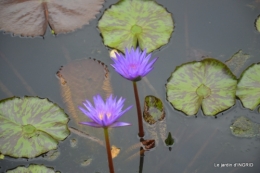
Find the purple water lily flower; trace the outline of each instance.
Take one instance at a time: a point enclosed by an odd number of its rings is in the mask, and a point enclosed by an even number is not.
[[[119,122],[117,121],[123,114],[129,110],[133,106],[130,106],[123,111],[122,110],[122,109],[124,105],[125,98],[124,100],[121,96],[117,102],[116,98],[117,99],[116,97],[113,98],[112,94],[107,98],[105,103],[100,95],[97,95],[93,97],[95,107],[93,107],[91,103],[87,100],[82,104],[87,108],[87,109],[80,107],[79,108],[84,114],[92,120],[92,122],[80,122],[81,124],[88,125],[94,127],[103,127],[101,128],[113,127],[126,126],[131,125],[131,124],[124,122]]]
[[[137,81],[141,80],[141,78],[145,76],[153,69],[153,65],[156,61],[158,58],[153,59],[151,62],[148,62],[151,57],[151,54],[146,55],[146,51],[145,49],[142,53],[138,47],[136,50],[133,48],[130,49],[130,52],[126,47],[125,51],[125,55],[124,55],[120,53],[116,53],[116,58],[112,58],[112,59],[114,62],[115,63],[110,65],[120,74],[120,75],[129,80],[133,81]]]

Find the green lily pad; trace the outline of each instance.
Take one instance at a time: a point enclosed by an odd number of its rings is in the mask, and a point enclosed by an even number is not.
[[[238,118],[234,121],[234,122],[230,127],[231,131],[234,136],[241,137],[260,137],[260,124],[255,123],[253,122],[249,119],[243,116],[242,116]]]
[[[59,140],[63,140],[69,135],[69,131],[67,127],[68,120],[69,120],[67,116],[61,108],[46,99],[42,99],[37,97],[25,97],[23,98],[13,97],[0,101],[0,152],[5,155],[8,155],[14,157],[21,157],[32,158],[51,150],[56,149],[58,144]]]
[[[158,98],[154,96],[147,96],[145,97],[144,108],[143,117],[146,122],[151,125],[156,123],[158,121],[162,121],[165,117],[165,113],[162,101]]]
[[[7,173],[55,173],[54,169],[52,168],[47,167],[43,165],[36,165],[32,164],[27,168],[23,166],[20,166],[12,170],[8,170]]]
[[[244,107],[248,108],[252,110],[256,108],[260,103],[260,63],[256,64],[254,64],[248,67],[242,74],[239,80],[237,87],[236,95],[238,96],[241,101]]]
[[[204,114],[212,116],[216,114],[229,108],[235,104],[235,95],[237,82],[236,78],[225,64],[215,59],[208,58],[198,62],[196,61],[187,63],[177,67],[168,80],[166,85],[167,93],[167,100],[172,104],[174,108],[183,112],[188,115],[195,115],[198,111],[201,105]]]
[[[112,5],[110,9],[106,10],[104,14],[98,23],[98,27],[103,37],[104,44],[110,47],[115,48],[123,52],[127,48],[136,47],[138,42],[139,47],[144,50],[145,49],[150,52],[168,43],[172,32],[173,32],[174,28],[173,20],[171,14],[167,12],[165,8],[153,1],[131,0],[121,0],[116,5]]]
[[[259,15],[255,22],[255,25],[258,32],[260,32],[260,15]]]

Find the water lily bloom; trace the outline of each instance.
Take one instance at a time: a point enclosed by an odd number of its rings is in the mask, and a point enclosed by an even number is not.
[[[153,65],[156,61],[158,58],[153,59],[151,62],[147,62],[150,60],[151,56],[151,54],[146,55],[146,51],[145,49],[142,53],[138,47],[136,50],[133,48],[132,47],[129,51],[126,47],[125,51],[125,55],[124,55],[120,53],[116,53],[116,58],[112,58],[112,59],[114,62],[115,63],[110,65],[120,74],[120,75],[129,80],[133,81],[137,81],[141,80],[141,78],[145,76],[153,69]]]
[[[81,124],[88,125],[94,127],[101,127],[103,128],[112,127],[127,126],[131,124],[124,122],[119,122],[117,121],[123,114],[133,107],[131,106],[122,111],[124,104],[125,98],[124,100],[121,96],[117,102],[117,97],[113,98],[112,93],[106,100],[106,102],[104,102],[101,96],[97,95],[93,97],[95,107],[93,107],[91,103],[87,100],[82,104],[86,107],[85,108],[81,107],[78,108],[88,117],[93,121],[91,122],[80,122]]]

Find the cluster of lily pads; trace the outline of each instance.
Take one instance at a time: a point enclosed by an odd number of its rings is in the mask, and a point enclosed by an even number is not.
[[[195,115],[201,106],[205,115],[215,115],[229,108],[235,104],[236,95],[241,101],[243,106],[252,110],[258,106],[260,102],[260,64],[254,64],[249,67],[242,73],[241,77],[237,80],[236,76],[231,71],[225,64],[215,59],[208,58],[198,62],[189,62],[176,68],[169,79],[166,85],[167,93],[167,99],[176,109],[181,111],[188,115]]]

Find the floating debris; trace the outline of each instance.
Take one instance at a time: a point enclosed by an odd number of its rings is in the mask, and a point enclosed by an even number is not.
[[[120,152],[120,148],[117,147],[113,145],[111,146],[111,150],[112,158],[113,158],[117,157]]]
[[[71,139],[70,142],[70,146],[73,148],[77,146],[78,140],[76,139]]]
[[[253,122],[249,119],[243,116],[240,116],[242,117],[237,118],[231,126],[230,125],[231,132],[234,136],[241,137],[251,138],[254,137],[260,137],[260,124],[255,123]]]
[[[89,166],[91,163],[93,159],[89,158],[91,159],[84,160],[81,164],[81,166],[86,167],[84,166]]]

